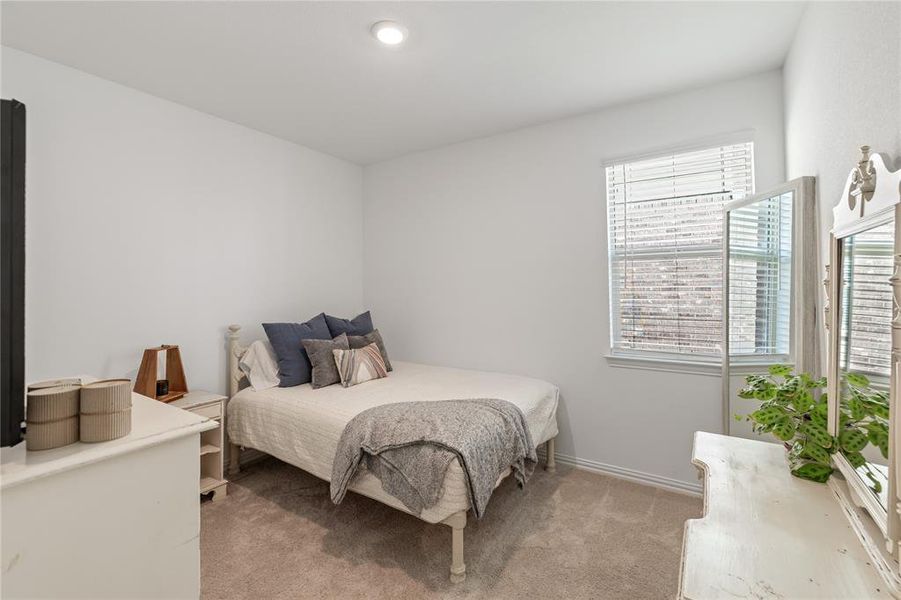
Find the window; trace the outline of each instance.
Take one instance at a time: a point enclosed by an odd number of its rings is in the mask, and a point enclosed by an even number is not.
[[[794,191],[787,192],[751,201],[752,203],[728,210],[729,292],[729,335],[730,355],[734,357],[779,357],[783,360],[787,359],[791,349],[790,344],[792,264],[792,220]]]
[[[739,143],[609,165],[606,170],[607,186],[609,265],[611,304],[611,346],[613,354],[632,354],[701,359],[719,356],[722,342],[723,208],[726,202],[753,194],[753,143]]]

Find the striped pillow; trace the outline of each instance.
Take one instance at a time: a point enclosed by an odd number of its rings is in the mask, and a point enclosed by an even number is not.
[[[387,370],[380,351],[376,342],[362,348],[345,350],[341,349],[332,350],[342,385],[344,388],[375,379],[387,377]]]

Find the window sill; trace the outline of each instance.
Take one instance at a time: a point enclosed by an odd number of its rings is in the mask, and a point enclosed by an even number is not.
[[[632,355],[608,354],[604,356],[610,367],[649,370],[719,377],[722,373],[722,366],[719,360],[704,361],[700,360],[683,360],[671,358],[660,358]]]
[[[719,359],[703,360],[680,359],[674,358],[660,358],[634,355],[608,354],[604,357],[610,367],[621,368],[627,368],[718,377],[722,376],[722,363]],[[791,364],[786,357],[774,357],[770,360],[733,360],[729,367],[730,375],[734,376],[744,374],[765,373],[770,365]]]

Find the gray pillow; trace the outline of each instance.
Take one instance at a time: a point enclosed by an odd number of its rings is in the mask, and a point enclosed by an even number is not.
[[[278,360],[280,387],[289,387],[311,382],[311,372],[309,360],[301,342],[305,339],[314,339],[329,340],[332,338],[323,312],[305,323],[263,323],[263,327],[277,356]]]
[[[362,336],[371,332],[374,330],[370,311],[367,311],[351,319],[345,319],[332,316],[326,314],[324,317],[332,337],[345,333],[349,336]]]
[[[370,344],[376,343],[386,367],[389,372],[393,370],[381,336],[377,328],[371,332],[364,335],[357,336],[349,335],[347,337],[350,349],[360,349],[365,347]]]
[[[301,341],[312,365],[312,380],[311,384],[314,389],[325,387],[340,382],[340,376],[333,353],[335,349],[345,350],[349,349],[348,336],[344,333],[331,340],[322,340],[308,339]]]

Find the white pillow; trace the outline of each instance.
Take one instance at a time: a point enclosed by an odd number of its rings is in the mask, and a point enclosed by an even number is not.
[[[239,368],[245,375],[255,391],[262,391],[279,385],[277,358],[271,345],[268,341],[257,340],[251,344],[239,361]]]

